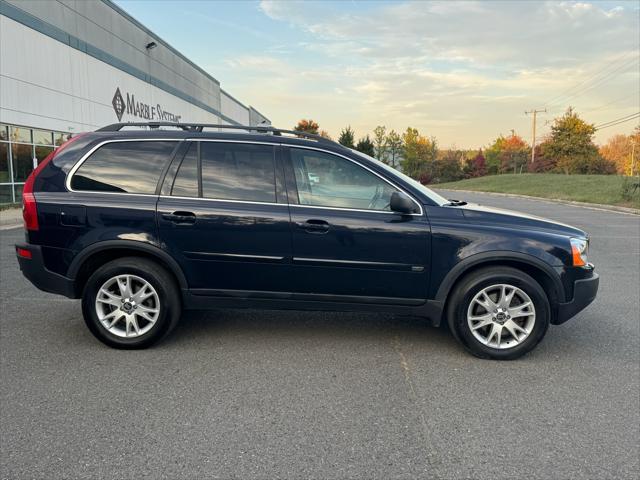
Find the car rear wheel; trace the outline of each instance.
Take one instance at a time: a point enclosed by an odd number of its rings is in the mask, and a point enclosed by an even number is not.
[[[549,301],[543,288],[530,276],[516,269],[508,267],[491,267],[474,272],[462,280],[453,292],[449,306],[449,324],[454,335],[470,352],[479,357],[508,360],[518,358],[530,351],[542,340],[548,328],[550,313]]]
[[[91,332],[102,342],[112,347],[130,349],[145,348],[157,342],[173,328],[179,319],[181,308],[177,285],[169,273],[157,263],[144,258],[128,257],[110,262],[102,266],[87,280],[82,301],[84,319]]]

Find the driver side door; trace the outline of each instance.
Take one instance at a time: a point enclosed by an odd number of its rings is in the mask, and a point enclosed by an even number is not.
[[[301,147],[287,147],[284,154],[287,189],[290,207],[293,255],[292,262],[294,283],[292,292],[310,300],[379,303],[415,304],[426,299],[429,275],[430,227],[424,213],[405,215],[389,211],[390,194],[399,189],[372,170],[345,156],[325,151]]]

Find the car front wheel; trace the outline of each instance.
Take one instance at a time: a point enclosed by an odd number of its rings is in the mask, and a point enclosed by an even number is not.
[[[530,351],[542,340],[548,328],[550,313],[549,301],[544,290],[535,279],[521,271],[508,267],[491,267],[474,272],[466,277],[457,285],[449,304],[449,324],[456,338],[472,353],[478,357],[507,360],[516,359]]]

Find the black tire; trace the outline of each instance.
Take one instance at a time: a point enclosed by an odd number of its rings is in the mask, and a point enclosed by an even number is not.
[[[151,260],[138,257],[125,257],[106,263],[90,276],[84,288],[82,299],[82,309],[85,322],[89,329],[97,339],[111,347],[122,349],[141,349],[149,347],[164,337],[174,328],[181,316],[181,301],[179,293],[179,288],[174,279],[162,266]],[[145,280],[156,290],[159,300],[160,311],[157,320],[147,332],[132,338],[125,338],[111,333],[99,320],[95,304],[98,293],[103,284],[113,277],[124,274],[134,275]]]
[[[545,335],[549,325],[550,315],[550,307],[548,298],[544,290],[536,280],[522,271],[509,267],[487,267],[473,272],[466,276],[457,284],[450,297],[447,314],[449,327],[455,338],[471,353],[479,358],[502,360],[511,360],[519,358],[535,348]],[[519,288],[527,294],[533,303],[535,310],[535,322],[527,338],[519,344],[505,349],[500,349],[483,344],[474,336],[467,321],[467,312],[470,304],[475,296],[483,289],[497,284],[507,284]]]

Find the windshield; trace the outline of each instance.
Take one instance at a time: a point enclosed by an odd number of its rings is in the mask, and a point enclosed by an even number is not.
[[[410,184],[417,190],[418,190],[429,198],[439,206],[442,206],[450,203],[450,201],[423,185],[419,182],[404,174],[392,167],[379,161],[376,159],[354,149],[349,149],[358,155],[376,163],[392,176],[402,181]]]

